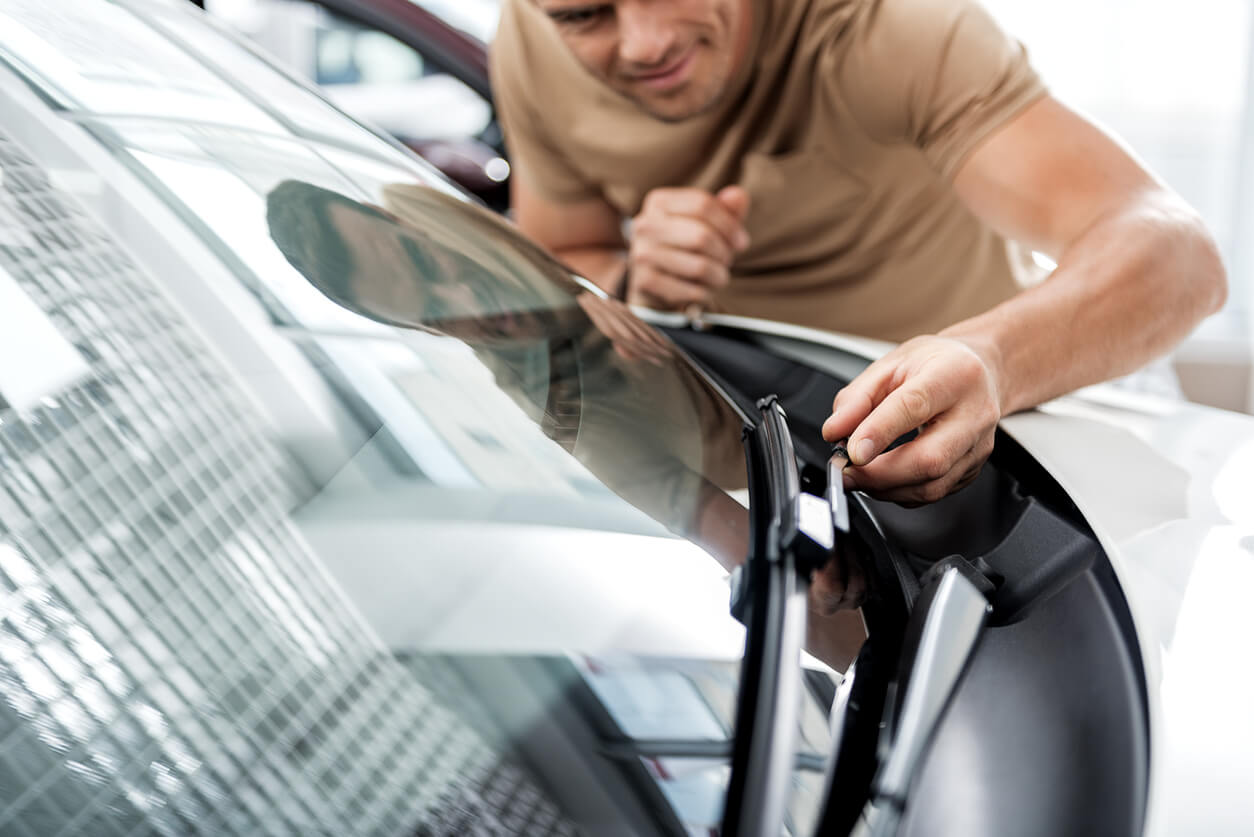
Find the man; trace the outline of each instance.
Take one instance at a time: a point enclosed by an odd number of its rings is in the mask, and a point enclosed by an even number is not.
[[[1110,137],[1049,95],[1014,42],[971,0],[507,0],[492,57],[494,85],[514,164],[513,205],[520,228],[591,280],[634,303],[682,310],[691,306],[776,319],[905,342],[836,395],[824,437],[850,440],[846,484],[904,504],[934,501],[971,481],[990,452],[999,417],[1085,385],[1132,371],[1170,348],[1225,301],[1226,280],[1215,246],[1194,212]],[[1050,255],[1059,265],[1050,278],[1025,290],[1029,248]],[[916,440],[883,454],[893,439],[918,427]]]

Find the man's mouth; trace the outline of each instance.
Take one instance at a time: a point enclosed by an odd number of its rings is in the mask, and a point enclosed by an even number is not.
[[[688,72],[692,65],[696,55],[696,46],[692,45],[673,60],[658,69],[645,72],[634,72],[627,77],[633,85],[642,85],[658,92],[665,91],[681,84],[687,80]]]

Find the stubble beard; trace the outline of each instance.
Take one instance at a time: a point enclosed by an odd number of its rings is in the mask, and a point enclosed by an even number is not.
[[[705,89],[693,97],[697,101],[686,105],[682,102],[676,102],[675,108],[659,107],[657,100],[627,93],[628,98],[644,112],[659,121],[670,124],[676,124],[700,117],[716,109],[724,101],[729,81],[721,77],[712,80]]]

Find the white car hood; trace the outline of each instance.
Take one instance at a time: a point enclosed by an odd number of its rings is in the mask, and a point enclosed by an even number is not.
[[[1254,638],[1254,522],[1254,418],[1184,403],[1134,396],[1095,387],[1005,420],[1002,426],[1052,474],[1080,508],[1104,546],[1127,595],[1139,638],[1146,672],[1151,723],[1151,772],[1147,834],[1249,835],[1254,829],[1254,674],[1249,647]]]

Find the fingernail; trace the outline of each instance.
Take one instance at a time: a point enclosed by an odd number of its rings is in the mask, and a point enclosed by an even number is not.
[[[855,465],[865,465],[874,456],[874,443],[869,439],[861,439],[852,446],[851,451],[853,455],[853,460]]]

